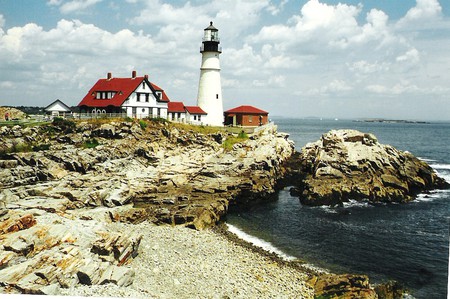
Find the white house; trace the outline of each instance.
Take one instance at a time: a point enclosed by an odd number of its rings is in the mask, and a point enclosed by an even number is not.
[[[52,118],[53,117],[60,117],[60,116],[64,117],[67,115],[71,115],[72,113],[71,109],[68,106],[58,99],[57,100],[48,105],[44,110],[45,112],[50,114]]]
[[[203,118],[208,114],[199,107],[197,106],[184,106],[183,102],[168,102],[168,119],[172,121],[194,124],[199,125],[203,124],[202,116]]]
[[[108,74],[106,79],[99,79],[95,85],[90,90],[78,105],[81,113],[93,113],[97,114],[118,113],[125,113],[129,117],[137,118],[154,117],[167,118],[168,104],[170,101],[165,92],[159,87],[148,80],[148,76],[136,77],[136,71],[133,71],[131,78],[113,78],[111,73]]]

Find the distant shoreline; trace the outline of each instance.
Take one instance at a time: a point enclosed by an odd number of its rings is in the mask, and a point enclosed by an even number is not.
[[[402,120],[401,120],[381,119],[365,119],[361,120],[354,120],[354,122],[363,122],[376,123],[374,122],[381,123],[399,123],[418,124],[428,124],[431,122],[421,121]]]

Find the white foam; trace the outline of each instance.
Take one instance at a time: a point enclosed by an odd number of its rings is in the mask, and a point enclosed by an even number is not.
[[[265,241],[254,236],[248,234],[238,228],[237,227],[227,223],[228,231],[236,235],[241,239],[248,242],[269,252],[275,253],[277,255],[281,258],[287,261],[293,261],[297,259],[296,257],[288,255],[283,252],[279,249],[277,248],[269,242]]]
[[[430,164],[430,165],[432,168],[438,170],[436,169],[443,170],[450,170],[450,164]]]
[[[372,207],[374,206],[370,205],[368,201],[359,201],[351,199],[347,202],[343,202],[344,208],[357,207]]]

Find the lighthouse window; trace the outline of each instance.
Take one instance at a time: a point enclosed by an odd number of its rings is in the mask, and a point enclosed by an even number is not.
[[[216,95],[216,99],[219,99],[219,95],[217,93]]]

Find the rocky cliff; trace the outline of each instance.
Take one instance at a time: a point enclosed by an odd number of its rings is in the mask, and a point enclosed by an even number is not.
[[[298,196],[302,203],[308,205],[339,205],[351,199],[358,200],[367,200],[374,203],[379,202],[406,202],[411,200],[420,192],[432,189],[449,187],[448,183],[437,175],[431,167],[408,152],[400,151],[389,145],[380,144],[374,135],[353,130],[333,130],[323,135],[319,141],[307,144],[294,159],[294,164],[298,175],[297,186],[291,191]]]
[[[76,123],[59,119],[53,125],[29,127],[0,127],[0,239],[2,244],[0,254],[0,292],[40,293],[53,294],[57,288],[66,288],[78,284],[90,285],[112,283],[122,286],[131,285],[135,273],[128,265],[138,252],[142,235],[137,232],[127,234],[119,233],[110,227],[115,223],[136,223],[147,221],[192,227],[200,230],[215,224],[226,212],[231,202],[264,197],[274,193],[277,180],[284,175],[282,164],[293,152],[294,146],[286,134],[278,133],[273,125],[266,126],[242,142],[237,142],[228,151],[222,144],[234,138],[233,134],[222,131],[203,133],[195,129],[156,121],[84,122]]]

